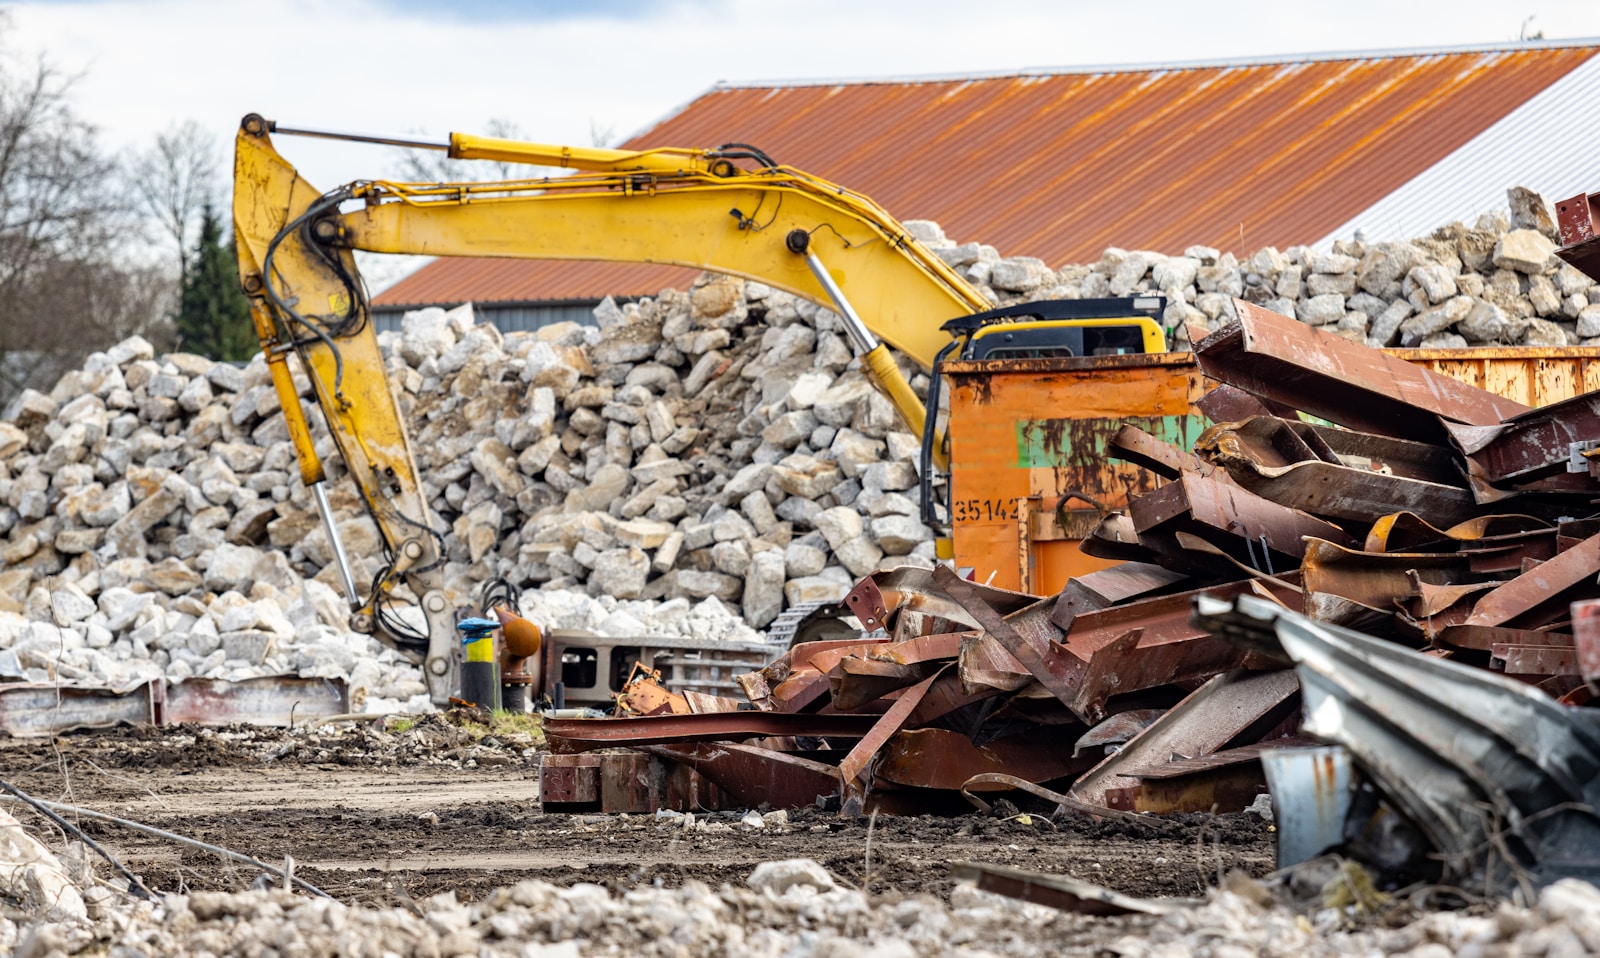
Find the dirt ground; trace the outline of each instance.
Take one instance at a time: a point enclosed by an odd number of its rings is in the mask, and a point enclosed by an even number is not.
[[[51,740],[0,740],[0,767],[10,782],[40,798],[80,804],[278,863],[292,855],[297,875],[350,903],[394,905],[449,889],[468,902],[525,877],[565,884],[592,882],[622,889],[654,884],[674,886],[691,877],[712,884],[741,883],[761,860],[814,857],[843,880],[878,892],[947,894],[950,862],[993,862],[1075,876],[1130,894],[1158,897],[1199,895],[1230,868],[1261,876],[1273,867],[1273,833],[1254,815],[1182,816],[1136,825],[1033,815],[1007,820],[984,816],[848,819],[823,811],[790,812],[788,825],[756,831],[740,824],[738,812],[701,816],[703,827],[687,831],[680,818],[545,814],[537,806],[537,744],[524,737],[474,739],[436,718],[401,733],[346,726],[308,732],[252,729],[124,729],[70,734]],[[83,829],[158,890],[236,890],[248,887],[261,873],[207,853],[85,819]],[[48,836],[55,830],[28,809],[6,807]]]

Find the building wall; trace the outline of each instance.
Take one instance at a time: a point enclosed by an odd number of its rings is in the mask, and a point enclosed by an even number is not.
[[[570,321],[585,325],[595,325],[593,311],[598,301],[537,304],[474,304],[474,313],[479,322],[492,322],[502,333],[519,332],[531,332],[556,323]],[[374,308],[372,315],[378,332],[399,331],[406,308]]]

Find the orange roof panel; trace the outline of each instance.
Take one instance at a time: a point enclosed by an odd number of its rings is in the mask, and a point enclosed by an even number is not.
[[[1422,172],[1600,51],[1594,44],[1334,56],[1286,61],[1030,73],[980,78],[719,86],[625,145],[706,147],[734,141],[756,144],[777,160],[865,193],[901,219],[936,219],[954,240],[988,242],[1006,255],[1036,255],[1052,266],[1096,260],[1107,246],[1175,253],[1194,243],[1236,251],[1313,242]],[[692,271],[657,266],[441,258],[376,298],[379,304],[561,300],[644,294],[668,286],[686,287]]]

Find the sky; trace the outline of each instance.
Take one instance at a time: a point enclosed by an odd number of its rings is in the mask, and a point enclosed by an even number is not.
[[[482,131],[494,117],[511,121],[535,141],[581,145],[619,141],[650,126],[719,82],[941,75],[1100,64],[1167,62],[1516,41],[1522,31],[1557,38],[1600,37],[1600,0],[1336,0],[1324,3],[1242,0],[1222,4],[1181,0],[1122,2],[808,0],[801,5],[714,0],[488,0],[439,3],[422,0],[26,0],[1,3],[0,46],[12,55],[41,55],[78,78],[73,98],[79,114],[98,126],[107,148],[142,147],[160,130],[192,118],[215,130],[218,154],[227,155],[240,116],[254,111],[287,125],[403,135]],[[324,189],[354,179],[394,174],[397,160],[387,148],[300,140],[279,146],[311,182]]]

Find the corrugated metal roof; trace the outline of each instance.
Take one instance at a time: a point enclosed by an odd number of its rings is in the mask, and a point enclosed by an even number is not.
[[[1314,241],[1415,178],[1595,56],[1600,41],[1458,50],[1315,56],[1276,61],[1038,71],[998,76],[889,81],[718,86],[626,145],[712,146],[731,141],[754,143],[781,161],[866,193],[901,219],[937,219],[953,239],[989,242],[1006,255],[1036,255],[1053,266],[1096,259],[1107,245],[1175,252],[1195,243],[1242,251]],[[379,303],[589,298],[685,283],[644,278],[649,267],[442,259],[382,294]]]
[[[1505,206],[1508,186],[1525,186],[1542,194],[1550,203],[1600,187],[1600,158],[1592,142],[1580,132],[1600,125],[1600,57],[1589,59],[1410,180],[1329,232],[1318,245],[1325,246],[1338,239],[1351,237],[1358,229],[1371,241],[1415,238],[1457,219],[1471,225],[1481,213]]]

